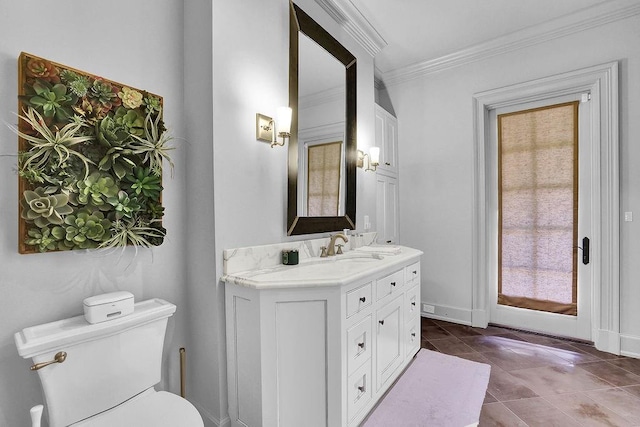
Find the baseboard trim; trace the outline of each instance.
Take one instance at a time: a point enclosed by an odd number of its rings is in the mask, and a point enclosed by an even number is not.
[[[422,301],[422,304],[427,304],[434,307],[434,313],[421,312],[422,317],[429,318],[467,325],[472,325],[472,310],[443,305],[437,305],[426,301]]]
[[[621,337],[619,333],[611,331],[605,330],[599,329],[601,330],[595,330],[592,337],[595,346],[598,350],[615,354],[620,356],[621,352]]]
[[[199,412],[203,419],[205,427],[231,427],[231,422],[230,418],[226,415],[223,419],[219,419],[211,414],[206,410],[199,404],[195,402],[191,401],[191,402],[196,408]]]
[[[626,335],[620,334],[620,354],[626,356],[640,359],[640,337],[636,336]]]
[[[471,314],[472,318],[471,325],[474,327],[486,328],[489,324],[489,320],[488,311],[479,309],[473,309]]]

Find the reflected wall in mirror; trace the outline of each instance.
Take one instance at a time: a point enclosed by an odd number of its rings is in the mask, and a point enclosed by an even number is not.
[[[287,226],[289,235],[316,233],[355,228],[356,194],[356,58],[325,30],[296,5],[291,4],[290,23],[290,77],[289,81],[290,105],[295,113],[292,119],[290,144],[288,150],[288,203]]]

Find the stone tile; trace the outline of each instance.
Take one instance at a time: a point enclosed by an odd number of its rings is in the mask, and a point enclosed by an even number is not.
[[[482,335],[466,337],[461,337],[460,340],[478,352],[494,351],[499,349],[519,347],[523,345],[524,341],[514,334],[504,334],[500,335]]]
[[[471,336],[478,335],[482,335],[474,329],[477,329],[470,326],[457,324],[448,323],[444,324],[440,323],[438,325],[454,336],[459,337]]]
[[[492,368],[487,391],[499,401],[507,401],[535,397],[539,396],[535,392],[526,386],[524,382],[513,376],[507,372],[499,368]]]
[[[583,393],[571,393],[567,394],[548,396],[544,398],[557,408],[577,421],[582,426],[601,426],[622,427],[631,426],[633,425],[624,418],[605,406],[595,401]]]
[[[492,395],[487,391],[485,394],[485,398],[483,402],[483,404],[490,403],[498,402],[498,400]]]
[[[474,332],[475,331],[483,335],[497,335],[508,334],[513,332],[513,330],[496,326],[490,325],[486,327],[488,328],[474,328]]]
[[[640,386],[629,386],[625,387],[622,387],[621,389],[635,396],[640,398]]]
[[[583,351],[599,358],[603,360],[616,359],[620,358],[620,356],[613,354],[597,350],[593,345],[576,343],[570,343],[569,345],[579,350]]]
[[[428,341],[424,339],[422,339],[421,342],[421,348],[423,348],[434,351],[439,351],[435,346]]]
[[[451,337],[451,334],[440,327],[436,325],[422,325],[422,337],[429,340],[439,339]]]
[[[640,425],[640,398],[632,395],[619,388],[612,389],[600,390],[585,392],[588,397],[618,414],[624,418],[629,422],[636,426]]]
[[[446,338],[435,340],[428,340],[431,344],[435,346],[440,352],[445,353],[450,355],[454,355],[473,352],[474,350],[455,337]]]
[[[480,417],[479,426],[484,427],[527,427],[527,425],[503,404],[499,402],[494,403],[487,403],[482,406]]]
[[[582,369],[577,366],[566,365],[564,366],[550,366],[535,368],[510,371],[512,375],[520,380],[540,396],[544,396],[557,394],[599,389],[608,388],[612,388],[611,384]]]
[[[621,368],[640,376],[640,359],[629,358],[627,357],[621,357],[623,358],[608,360],[609,364],[610,363]]]
[[[423,327],[426,326],[433,326],[437,324],[431,319],[425,317],[421,317],[421,324]]]
[[[575,347],[569,344],[560,344],[548,347],[546,350],[557,356],[566,360],[572,364],[577,364],[594,362],[602,360],[598,357]]]
[[[580,424],[565,414],[543,398],[536,397],[507,402],[503,402],[505,406],[526,423],[529,427],[580,427]]]
[[[606,361],[601,361],[599,362],[587,363],[579,365],[581,368],[616,386],[621,386],[640,385],[640,376],[634,374],[616,366]]]
[[[532,344],[525,343],[518,347],[497,349],[497,351],[483,352],[484,356],[501,368],[507,371],[547,366],[554,366],[569,365],[570,363],[563,359],[552,354],[537,346]]]
[[[566,341],[559,338],[551,337],[543,335],[536,334],[518,331],[514,333],[524,340],[531,343],[538,344],[546,346],[553,346],[559,344],[564,344]]]

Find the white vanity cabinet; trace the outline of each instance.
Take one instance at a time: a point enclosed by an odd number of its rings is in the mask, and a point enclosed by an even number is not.
[[[325,282],[314,285],[306,280],[300,287],[293,282],[279,284],[274,281],[263,286],[256,282],[251,285],[239,281],[226,280],[226,319],[228,368],[229,410],[232,426],[330,426],[357,426],[402,372],[420,348],[420,288],[419,251],[409,250],[409,256],[390,256],[383,267],[369,274],[365,271],[355,274],[353,280],[346,279],[343,283],[329,284]]]

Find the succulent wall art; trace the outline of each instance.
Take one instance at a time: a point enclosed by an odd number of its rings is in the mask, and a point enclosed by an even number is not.
[[[19,58],[19,81],[18,126],[11,128],[18,134],[19,212],[19,253],[32,253],[83,249],[124,247],[129,245],[148,247],[161,245],[167,232],[162,225],[163,208],[161,199],[163,163],[174,166],[169,154],[171,139],[162,120],[163,100],[159,96],[80,71],[27,53],[22,53]]]

